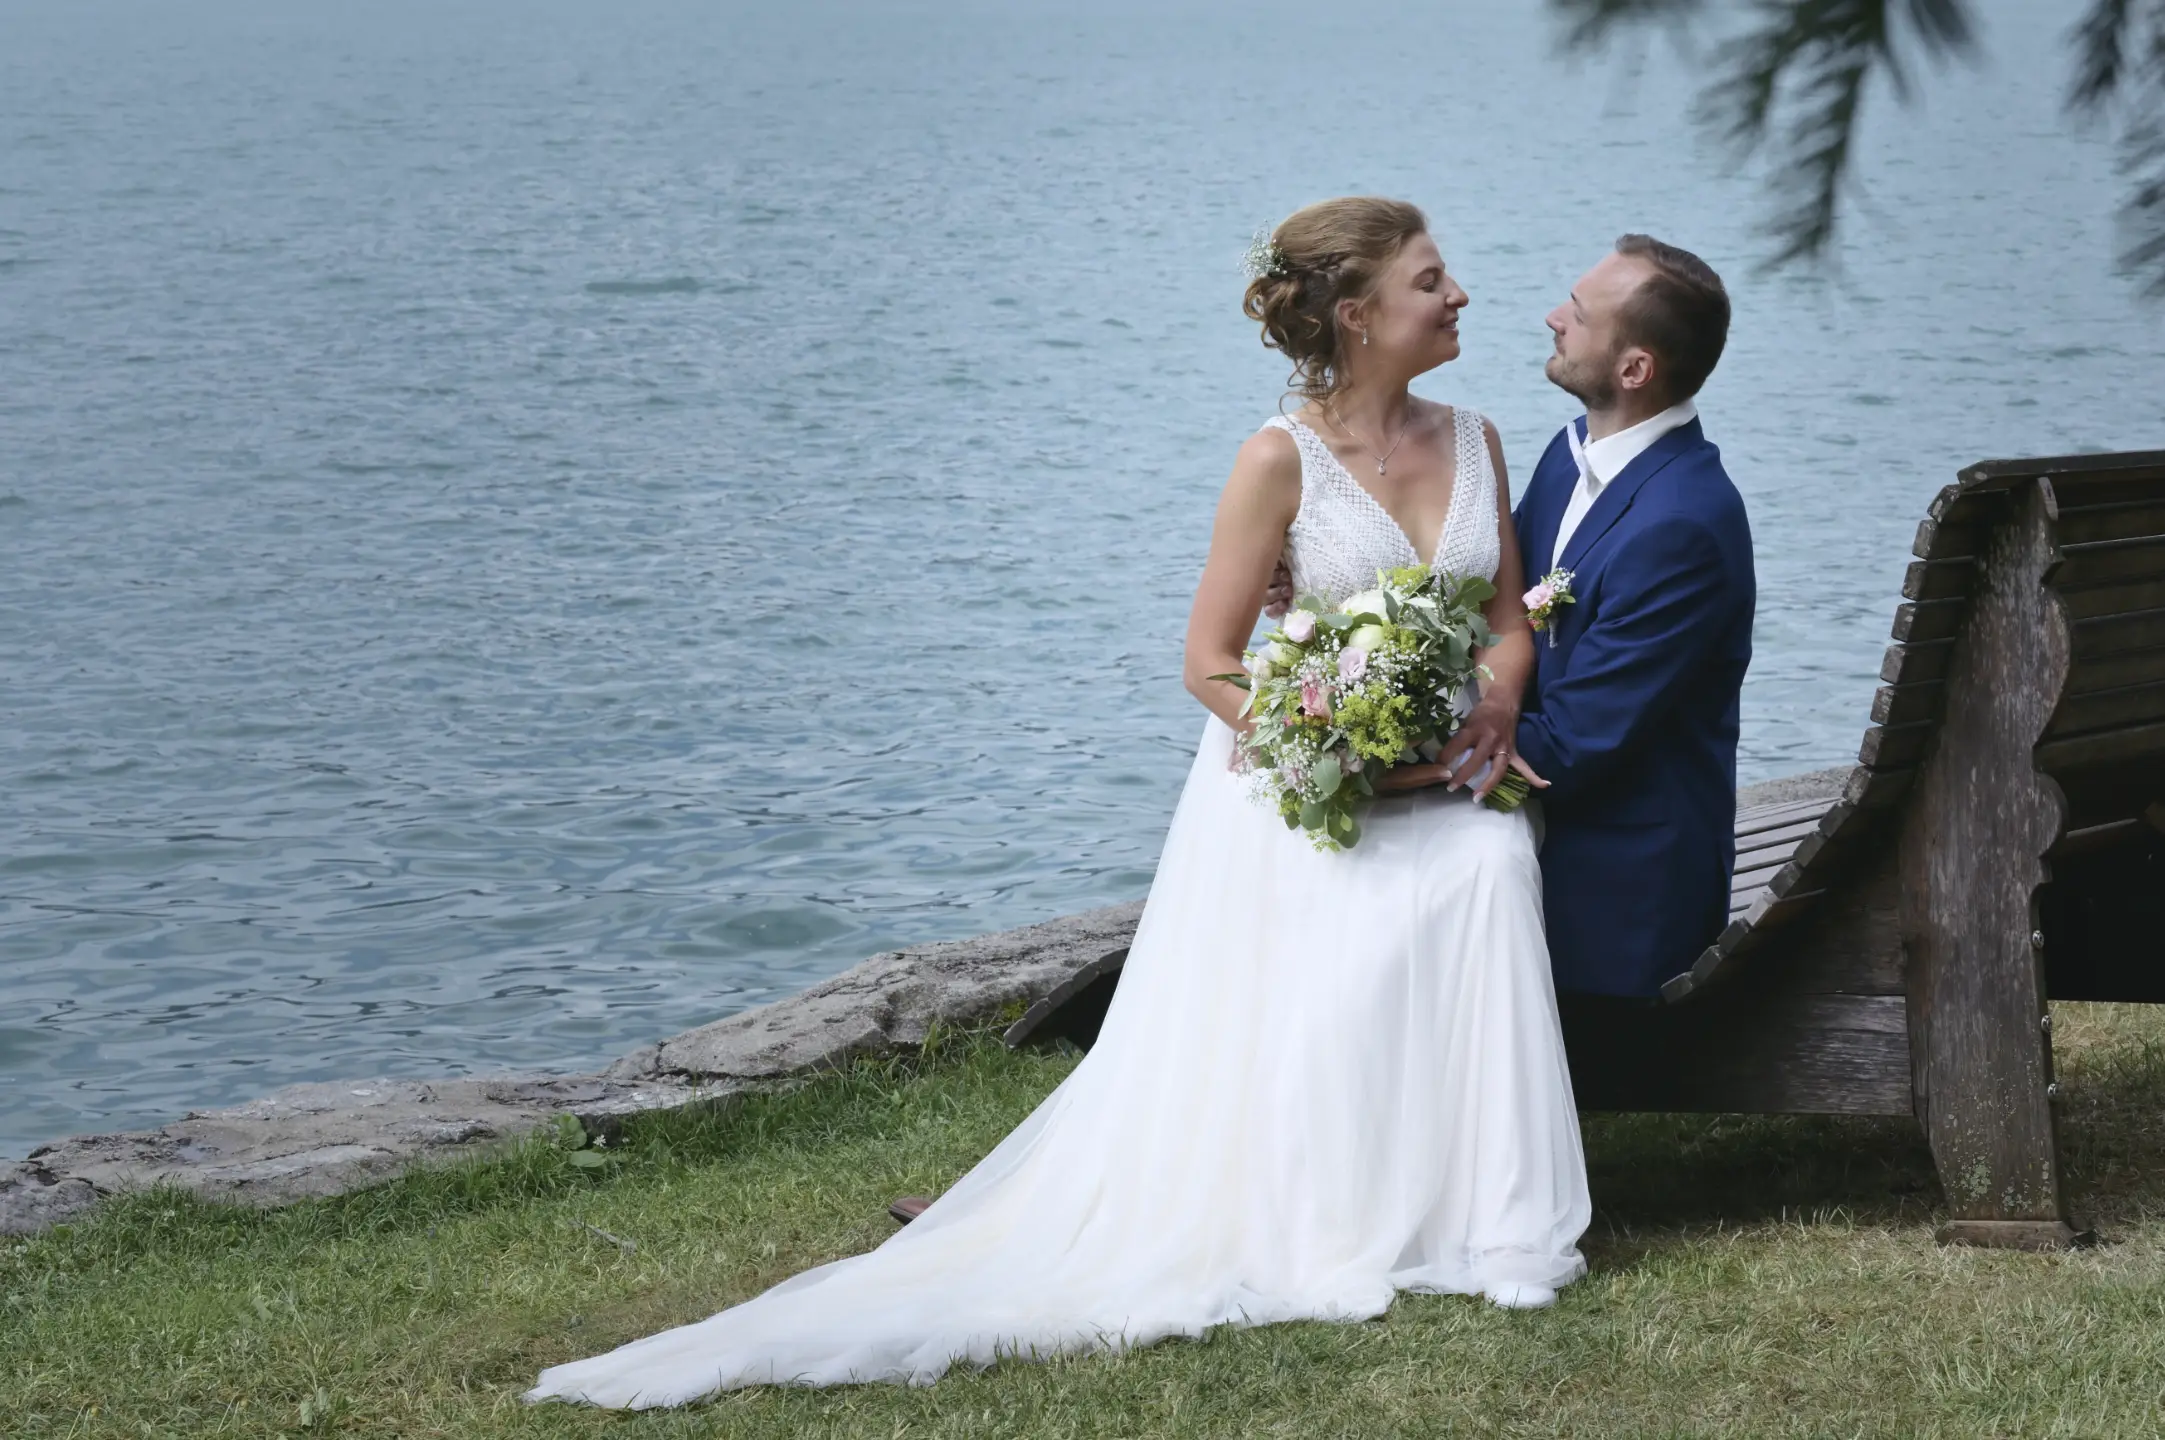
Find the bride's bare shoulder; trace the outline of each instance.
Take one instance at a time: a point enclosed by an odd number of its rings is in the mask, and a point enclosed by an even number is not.
[[[1290,513],[1299,507],[1302,466],[1298,445],[1290,433],[1272,424],[1261,428],[1241,445],[1226,485],[1226,497],[1266,510]]]
[[[1237,453],[1234,466],[1236,476],[1245,471],[1260,479],[1282,482],[1289,481],[1298,489],[1302,462],[1298,442],[1289,431],[1275,424],[1268,424],[1261,427],[1244,441]]]

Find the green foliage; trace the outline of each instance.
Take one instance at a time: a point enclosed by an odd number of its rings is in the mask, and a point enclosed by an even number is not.
[[[1777,243],[1773,265],[1824,259],[1836,235],[1853,166],[1853,139],[1869,90],[1882,80],[1905,102],[1912,94],[1914,61],[1973,57],[1977,49],[1971,0],[1765,0],[1745,8],[1750,20],[1737,30],[1730,9],[1701,0],[1548,0],[1572,49],[1608,46],[1635,32],[1662,30],[1683,39],[1697,60],[1712,35],[1711,57],[1698,62],[1712,76],[1699,101],[1700,117],[1741,158],[1762,157],[1778,202],[1767,228]],[[2165,0],[2090,0],[2068,37],[2073,56],[2068,106],[2079,116],[2114,120],[2131,189],[2122,217],[2130,238],[2122,260],[2154,296],[2165,297]]]
[[[1379,699],[1363,691],[1356,691],[1341,697],[1335,717],[1347,733],[1351,746],[1363,759],[1392,763],[1421,737],[1412,698],[1402,694],[1391,694]]]
[[[1070,1072],[1073,1053],[1009,1053],[987,1032],[937,1033],[916,1054],[860,1065],[782,1093],[629,1121],[608,1148],[625,1158],[602,1172],[573,1171],[550,1133],[481,1161],[420,1172],[372,1191],[271,1212],[202,1204],[168,1191],[124,1198],[74,1226],[0,1248],[0,1434],[14,1440],[164,1436],[224,1440],[330,1435],[442,1440],[586,1436],[961,1440],[1109,1437],[1755,1436],[2091,1436],[2152,1434],[2165,1378],[2165,1009],[2063,1004],[2054,1007],[2068,1180],[2077,1212],[2106,1231],[2107,1247],[2063,1257],[1941,1248],[1930,1238],[1944,1207],[1914,1123],[1829,1117],[1589,1116],[1584,1135],[1598,1213],[1585,1243],[1593,1271],[1551,1311],[1507,1315],[1466,1297],[1404,1296],[1380,1322],[1233,1329],[1135,1352],[955,1374],[935,1386],[742,1391],[688,1411],[619,1415],[517,1401],[540,1368],[710,1313],[813,1264],[868,1248],[892,1232],[885,1201],[948,1186]]]

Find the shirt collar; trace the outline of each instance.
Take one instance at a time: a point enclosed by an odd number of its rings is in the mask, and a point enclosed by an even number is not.
[[[1662,437],[1698,418],[1694,400],[1686,400],[1628,428],[1591,442],[1579,442],[1579,427],[1575,422],[1570,428],[1582,475],[1590,471],[1597,484],[1606,484]]]

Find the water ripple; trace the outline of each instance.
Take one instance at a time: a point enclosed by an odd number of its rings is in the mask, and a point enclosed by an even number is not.
[[[1429,384],[1494,416],[1521,477],[1565,411],[1541,378],[1542,316],[1614,232],[1646,227],[1703,248],[1737,284],[1737,333],[1704,409],[1754,510],[1764,600],[1746,710],[1745,779],[1837,762],[1853,752],[1917,514],[1957,466],[1984,455],[2159,444],[2161,328],[2112,278],[2110,146],[2059,132],[2052,95],[1993,74],[1950,74],[1924,111],[1867,135],[1859,171],[1900,230],[1859,228],[1839,287],[1751,275],[1757,191],[1716,173],[1671,108],[1689,78],[1649,58],[1643,108],[1558,66],[1531,7],[1386,6],[1375,18],[1450,43],[1374,48],[1361,90],[1322,105],[1277,77],[1312,12],[1277,1],[1039,13],[1026,7],[533,1],[299,9],[232,0],[111,15],[87,3],[11,9],[0,65],[0,703],[1,1155],[66,1131],[145,1123],[310,1077],[592,1063],[673,1030],[798,989],[879,948],[1021,922],[1142,893],[1201,719],[1179,685],[1180,631],[1226,463],[1277,398],[1284,369],[1238,317],[1234,258],[1256,224],[1348,186],[1409,194],[1428,205],[1473,304],[1466,360]],[[2055,20],[2002,0],[1989,29],[2008,56],[2051,50]]]

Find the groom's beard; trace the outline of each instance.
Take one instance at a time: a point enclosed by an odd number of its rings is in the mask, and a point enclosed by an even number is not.
[[[1558,353],[1551,356],[1545,367],[1545,375],[1554,384],[1578,400],[1590,411],[1604,411],[1614,407],[1618,393],[1613,376],[1604,365],[1599,371],[1590,366],[1574,366]]]

